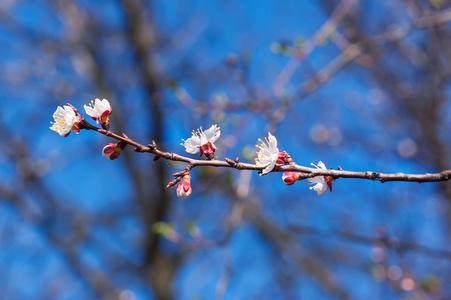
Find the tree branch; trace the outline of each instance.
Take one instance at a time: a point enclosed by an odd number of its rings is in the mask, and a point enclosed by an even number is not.
[[[292,171],[297,172],[301,172],[301,179],[306,179],[318,176],[329,176],[335,179],[342,178],[351,178],[375,180],[382,182],[393,181],[420,182],[437,182],[451,180],[451,170],[445,170],[438,173],[413,174],[397,173],[383,173],[371,171],[357,172],[359,171],[346,171],[339,167],[338,170],[326,170],[302,166],[292,162],[290,164],[281,166],[275,166],[271,172],[287,172]],[[148,147],[134,141],[125,135],[121,136],[112,132],[96,127],[83,119],[83,129],[92,130],[102,134],[116,139],[135,147],[133,151],[140,152],[147,152],[155,155],[157,160],[160,156],[168,160],[185,162],[189,164],[184,172],[178,172],[173,175],[180,179],[184,174],[193,168],[199,166],[235,168],[239,170],[253,170],[261,172],[266,167],[258,167],[254,164],[239,162],[239,158],[232,160],[225,157],[225,161],[215,160],[200,160],[187,157],[174,153],[164,152],[158,149],[154,140]]]

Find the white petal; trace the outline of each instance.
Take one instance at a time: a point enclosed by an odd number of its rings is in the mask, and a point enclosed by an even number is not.
[[[95,105],[94,109],[95,109],[99,116],[100,117],[105,111],[109,111],[110,109],[110,105],[108,100],[106,99],[101,100],[97,98],[95,101]]]
[[[57,127],[56,124],[54,124],[50,127],[48,127],[52,130],[56,132],[61,136],[63,136],[67,134],[70,130],[70,128],[67,128],[63,130],[61,127]]]
[[[313,187],[313,191],[314,190],[319,194],[317,195],[321,195],[324,194],[327,190],[327,185],[324,181],[324,184],[320,182],[319,182]]]
[[[274,168],[275,164],[275,161],[274,163],[270,163],[266,168],[262,170],[262,174],[266,174],[270,172]]]
[[[268,133],[268,137],[269,145],[270,149],[272,145],[275,148],[277,148],[277,140],[269,131]]]
[[[97,110],[95,110],[91,107],[87,105],[84,105],[85,112],[90,116],[94,118],[98,118],[99,116],[96,111]]]
[[[201,145],[201,141],[199,137],[197,136],[192,136],[192,137],[186,140],[184,144],[185,149],[186,147],[186,152],[193,154],[197,153],[201,150],[199,148]]]
[[[326,166],[325,165],[322,161],[319,161],[317,167],[318,168],[325,170],[327,170]]]
[[[96,98],[95,100],[94,109],[98,117],[100,117],[102,114],[104,110],[102,110],[103,106],[102,108],[102,103],[100,99]]]
[[[102,106],[106,108],[108,111],[111,106],[108,100],[106,99],[105,99],[101,100],[101,102]]]
[[[218,126],[216,125],[212,125],[209,129],[203,132],[203,138],[207,139],[205,143],[209,142],[214,143],[220,136],[220,130]]]
[[[265,167],[271,164],[271,161],[267,160],[259,159],[256,162],[256,166],[259,167]]]
[[[325,181],[324,180],[324,177],[322,176],[315,176],[317,177],[309,178],[308,177],[308,181],[312,183],[316,183]]]
[[[69,106],[63,106],[64,108],[65,114],[69,116],[74,118],[76,116],[74,110]]]

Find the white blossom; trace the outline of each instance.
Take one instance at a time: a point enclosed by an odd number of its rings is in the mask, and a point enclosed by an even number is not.
[[[277,147],[277,139],[268,131],[268,138],[265,138],[265,141],[258,139],[260,142],[260,144],[255,146],[260,149],[257,153],[257,157],[255,160],[257,167],[266,167],[262,170],[262,174],[267,174],[273,169],[277,162],[279,157],[279,150]]]
[[[96,122],[97,124],[101,123],[103,124],[107,124],[108,122],[108,117],[112,112],[112,108],[108,100],[106,99],[101,100],[97,98],[96,97],[95,102],[93,99],[89,105],[84,105],[84,108],[87,114],[93,118]]]
[[[216,125],[212,125],[207,131],[203,131],[201,126],[197,131],[192,130],[192,136],[185,141],[180,145],[183,145],[188,153],[195,154],[199,152],[201,157],[203,153],[210,159],[214,158],[214,153],[217,148],[214,144],[220,136],[220,128]]]
[[[325,176],[317,176],[312,178],[308,178],[308,181],[315,184],[312,188],[311,186],[310,189],[315,191],[320,195],[324,194],[327,190],[329,186],[326,180]],[[318,169],[327,170],[327,169],[323,162],[319,160],[318,165],[312,164],[314,166]]]
[[[64,106],[64,109],[59,105],[53,115],[54,121],[50,123],[53,125],[49,128],[58,133],[62,136],[68,136],[71,130],[77,134],[81,131],[78,126],[79,123],[82,118],[81,116],[77,116],[72,108],[68,106]]]

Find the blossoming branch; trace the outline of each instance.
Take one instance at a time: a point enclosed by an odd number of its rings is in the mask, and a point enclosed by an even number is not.
[[[254,170],[263,175],[274,172],[283,172],[282,179],[286,185],[291,185],[300,180],[307,179],[312,185],[310,189],[316,191],[320,196],[328,190],[332,191],[332,182],[339,178],[355,178],[377,180],[382,182],[393,181],[424,182],[431,182],[446,181],[451,179],[451,170],[445,170],[439,173],[429,174],[382,173],[369,171],[363,172],[345,171],[340,167],[336,170],[326,168],[323,162],[319,161],[317,165],[311,164],[314,168],[298,165],[286,151],[279,150],[276,137],[268,132],[268,137],[263,140],[258,139],[260,144],[256,145],[259,150],[255,159],[255,164],[242,163],[238,157],[233,160],[225,157],[223,161],[217,159],[214,154],[217,148],[214,143],[220,138],[220,127],[213,125],[203,132],[202,127],[192,132],[191,137],[180,144],[185,147],[185,151],[191,154],[205,155],[207,160],[189,158],[175,153],[165,152],[158,149],[154,141],[146,146],[134,141],[124,134],[119,135],[109,130],[110,126],[109,117],[113,111],[108,99],[95,99],[88,105],[84,105],[85,112],[98,124],[102,125],[102,129],[89,123],[78,111],[75,107],[68,103],[63,108],[59,106],[53,115],[54,120],[50,129],[65,137],[72,131],[79,134],[82,129],[92,130],[117,140],[117,143],[107,143],[102,150],[102,155],[111,160],[118,159],[122,151],[129,145],[133,146],[135,152],[155,154],[154,160],[161,158],[169,160],[186,162],[187,166],[182,171],[172,174],[175,178],[168,183],[167,187],[178,185],[176,189],[177,196],[184,198],[189,196],[192,192],[190,171],[194,168],[199,166],[222,167],[235,168],[239,170]]]

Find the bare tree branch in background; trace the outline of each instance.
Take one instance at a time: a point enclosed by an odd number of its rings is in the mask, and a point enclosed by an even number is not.
[[[106,1],[44,1],[29,9],[29,3],[9,0],[0,3],[1,89],[6,101],[1,100],[0,151],[0,226],[1,258],[0,295],[6,299],[28,299],[30,291],[41,299],[211,299],[257,298],[262,299],[295,299],[318,295],[318,299],[400,298],[449,299],[449,216],[451,195],[449,93],[451,73],[450,10],[447,1],[321,1],[312,5],[324,11],[311,13],[318,25],[314,30],[307,26],[309,11],[290,11],[288,4],[277,3],[277,8],[299,21],[292,30],[308,36],[300,44],[278,27],[284,23],[275,9],[267,14],[243,3],[171,3],[136,0]],[[106,98],[112,103],[111,132],[83,122],[85,128],[135,147],[140,156],[127,149],[113,164],[99,156],[104,142],[98,135],[83,134],[54,142],[54,133],[45,125],[56,106],[69,101],[77,106],[97,97]],[[218,123],[223,129],[215,159],[203,160],[180,155],[179,140],[195,126]],[[272,131],[286,151],[284,164],[275,165],[268,176],[251,177],[267,168],[244,162],[254,158],[254,133],[265,134]],[[327,184],[340,177],[334,192],[320,198],[299,185],[287,188],[279,177],[280,172],[296,172],[296,180],[320,178]],[[181,183],[190,173],[193,193],[185,202],[175,197],[177,193],[165,186]],[[280,57],[266,54],[269,43],[260,38],[278,31]],[[337,170],[307,167],[314,156],[341,165]],[[397,183],[381,185],[351,178],[385,181],[441,182],[436,185]],[[253,27],[253,11],[272,28]],[[233,32],[233,41],[224,37],[239,26],[242,32]],[[29,282],[27,287],[19,286],[22,277]],[[36,27],[36,17],[47,21]],[[258,53],[252,42],[266,50]],[[343,89],[357,97],[355,103]],[[270,3],[259,3],[260,10]]]

